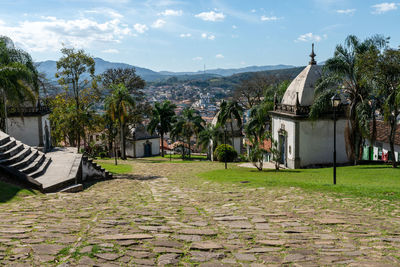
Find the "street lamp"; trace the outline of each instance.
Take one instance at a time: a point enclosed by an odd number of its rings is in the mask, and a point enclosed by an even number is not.
[[[339,106],[341,103],[341,99],[339,95],[335,93],[333,97],[331,99],[331,103],[333,108],[334,118],[334,143],[333,160],[333,184],[336,185],[336,111]]]
[[[227,169],[227,154],[226,156],[227,152],[227,139],[226,141],[227,133],[227,127],[225,123],[224,130],[224,155],[225,165],[225,169]]]

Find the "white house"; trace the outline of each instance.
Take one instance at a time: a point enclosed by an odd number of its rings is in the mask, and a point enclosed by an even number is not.
[[[46,106],[42,106],[38,105],[33,107],[31,106],[17,108],[9,107],[7,113],[7,133],[17,139],[29,146],[45,148],[43,149],[48,152],[51,148],[50,120],[49,119],[50,109]]]
[[[313,121],[308,118],[310,107],[313,103],[314,99],[314,92],[316,83],[321,76],[321,67],[316,64],[313,44],[310,64],[292,81],[284,95],[281,103],[275,103],[274,111],[271,112],[272,124],[272,136],[278,143],[281,154],[281,163],[292,169],[312,166],[332,164],[333,160],[333,128],[334,123],[332,113],[326,114],[323,118]],[[336,123],[336,135],[337,163],[344,163],[348,162],[345,145],[345,139],[344,134],[347,121],[343,115],[343,110],[339,110],[339,115]]]
[[[137,158],[148,157],[160,155],[160,137],[157,135],[153,135],[149,134],[144,125],[140,125],[130,130],[131,135],[126,137],[126,154],[128,157]]]

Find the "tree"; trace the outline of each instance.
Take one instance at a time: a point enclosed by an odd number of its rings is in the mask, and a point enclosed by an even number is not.
[[[0,90],[2,93],[2,98],[0,101],[0,114],[1,118],[0,123],[0,128],[7,132],[7,103],[15,107],[20,107],[26,100],[30,100],[33,104],[37,98],[39,88],[38,86],[37,79],[38,73],[29,54],[15,47],[11,39],[4,36],[0,36]]]
[[[144,80],[137,74],[135,68],[116,68],[108,69],[100,76],[103,89],[105,95],[109,95],[111,86],[113,85],[122,83],[128,90],[130,94],[135,100],[136,105],[131,110],[126,122],[131,124],[136,125],[142,122],[147,116],[151,115],[152,110],[151,106],[147,100],[143,91],[142,90],[146,84]]]
[[[162,157],[164,157],[164,138],[165,134],[166,134],[172,130],[172,125],[176,120],[175,113],[176,105],[169,101],[165,101],[160,104],[159,102],[155,103],[154,107],[152,111],[151,118],[150,122],[147,128],[152,135],[155,131],[160,135],[161,139]]]
[[[362,136],[362,130],[360,126],[362,119],[360,116],[362,107],[367,106],[372,89],[371,85],[364,82],[364,74],[358,63],[361,57],[373,47],[383,47],[387,44],[387,40],[381,36],[375,36],[364,41],[360,41],[356,36],[351,35],[346,38],[344,45],[337,45],[333,57],[326,61],[322,78],[316,87],[315,94],[315,99],[310,112],[310,117],[316,119],[331,109],[330,99],[336,91],[339,91],[348,104],[347,118],[348,120],[345,133],[346,141],[346,148],[349,159],[356,164],[360,156],[360,148]]]
[[[380,101],[378,103],[381,113],[383,113],[385,121],[389,124],[390,129],[389,134],[390,154],[391,152],[392,164],[393,168],[397,168],[397,163],[395,159],[395,154],[394,145],[397,126],[397,119],[400,113],[400,49],[394,49],[388,48],[384,50],[372,49],[363,58],[360,65],[365,71],[369,80],[376,84],[376,91],[377,97]]]
[[[235,120],[239,130],[241,130],[242,124],[242,119],[243,109],[236,100],[226,102],[225,100],[220,103],[220,109],[217,120],[220,127],[225,127],[228,122],[230,125],[232,137],[232,145],[234,145],[234,132],[233,121]]]
[[[118,84],[120,85],[116,85],[110,86],[113,90],[111,95],[105,99],[106,108],[107,112],[111,118],[114,122],[118,123],[120,131],[121,158],[124,160],[126,159],[125,142],[125,122],[131,109],[135,107],[135,101],[133,97],[129,93],[127,89],[123,84]]]
[[[263,147],[264,140],[266,139],[269,134],[268,128],[269,122],[269,116],[270,106],[264,102],[264,103],[254,107],[250,111],[249,122],[245,126],[245,132],[248,139],[251,145],[250,159],[255,167],[261,172],[263,168],[263,161],[265,150]]]
[[[79,120],[79,114],[81,111],[81,91],[85,88],[89,87],[96,88],[94,76],[95,68],[95,62],[93,58],[88,55],[82,50],[77,51],[73,48],[67,48],[65,47],[60,50],[63,55],[57,62],[57,72],[55,76],[58,80],[59,84],[63,85],[68,95],[70,88],[72,91],[72,95],[75,101],[76,115]],[[82,130],[82,126],[78,119],[75,126],[77,139],[77,144],[78,152],[80,151],[80,147]],[[88,74],[92,78],[91,83],[87,80]]]
[[[272,75],[263,75],[259,73],[256,73],[248,79],[241,81],[239,85],[235,89],[234,93],[234,97],[242,107],[246,109],[250,109],[256,105],[262,102],[266,92],[268,88],[272,86],[277,82],[277,78]]]
[[[191,156],[191,139],[193,135],[199,136],[198,135],[204,128],[205,121],[201,117],[198,111],[190,108],[185,108],[182,113],[182,115],[178,117],[176,122],[173,127],[172,134],[175,138],[181,136],[186,139],[188,145],[189,151],[189,159]]]
[[[214,126],[211,124],[207,124],[205,128],[199,133],[199,145],[201,145],[203,149],[207,147],[207,155],[208,159],[211,159],[211,156],[214,151],[214,150],[218,145],[223,143],[224,135],[224,134],[220,127],[216,126]],[[212,146],[211,148],[211,144],[212,142]]]

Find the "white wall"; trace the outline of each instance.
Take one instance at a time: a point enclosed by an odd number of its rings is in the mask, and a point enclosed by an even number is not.
[[[128,157],[135,157],[134,148],[134,142],[136,142],[136,157],[139,158],[144,157],[144,145],[148,140],[152,145],[152,156],[160,155],[160,138],[153,138],[155,139],[141,140],[135,141],[127,140],[126,149],[126,153]]]
[[[272,122],[273,139],[279,142],[279,131],[283,126],[287,134],[287,145],[286,147],[287,163],[288,168],[295,168],[296,161],[297,160],[298,167],[303,167],[320,164],[333,164],[333,120],[320,120],[316,121],[304,120],[295,121],[289,118],[273,117]],[[336,139],[337,163],[344,163],[348,162],[346,151],[344,133],[347,120],[337,120]],[[299,136],[297,139],[299,143],[297,146],[298,150],[298,158],[296,159],[296,122],[298,125],[298,132]]]
[[[18,140],[27,145],[32,146],[39,146],[40,142],[39,137],[39,125],[38,120],[39,116],[28,116],[23,118],[17,117],[8,118],[8,134]],[[42,143],[45,144],[45,123],[47,122],[49,129],[49,134],[51,133],[50,126],[49,115],[45,115],[41,117],[42,121],[42,128],[43,138]]]
[[[333,158],[334,142],[333,140],[334,124],[333,120],[320,120],[316,121],[300,121],[300,164],[302,167],[316,164],[329,164],[333,163]],[[337,163],[344,163],[348,162],[346,151],[346,146],[344,134],[347,121],[348,120],[343,119],[336,121],[336,157]]]
[[[292,120],[287,118],[283,118],[273,117],[272,122],[273,139],[277,141],[279,144],[279,131],[284,128],[287,134],[286,139],[287,139],[286,152],[288,166],[292,168],[294,168],[294,166],[292,167],[291,164],[294,164],[296,152],[295,149],[295,122]],[[290,154],[289,152],[290,149]]]

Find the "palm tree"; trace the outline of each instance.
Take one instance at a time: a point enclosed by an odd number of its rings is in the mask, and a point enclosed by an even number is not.
[[[220,105],[220,110],[218,116],[218,123],[221,127],[225,127],[227,123],[229,123],[231,128],[232,139],[232,143],[234,146],[234,133],[233,120],[236,120],[237,125],[240,130],[242,126],[242,119],[243,109],[239,104],[237,101],[223,101]]]
[[[154,107],[152,111],[151,120],[147,128],[151,134],[157,131],[160,135],[161,139],[162,157],[164,157],[164,135],[172,130],[172,125],[176,120],[175,113],[176,105],[167,100],[162,103],[155,103]]]
[[[4,36],[0,36],[0,90],[3,96],[2,103],[3,106],[0,112],[1,114],[1,128],[7,131],[7,103],[12,105],[15,107],[20,107],[24,101],[29,100],[34,103],[38,94],[37,71],[29,54],[15,47],[11,39]]]
[[[214,148],[218,146],[218,143],[222,143],[223,141],[223,131],[221,131],[221,128],[217,126],[213,126],[212,124],[207,124],[205,128],[199,133],[199,144],[204,148],[202,149],[207,148],[207,155],[208,159],[210,159],[213,152],[214,152]]]
[[[356,36],[351,35],[346,38],[344,45],[337,45],[333,57],[327,60],[324,67],[324,74],[316,88],[315,95],[315,100],[311,108],[310,115],[311,118],[317,118],[330,109],[330,99],[336,91],[340,91],[348,104],[348,112],[347,116],[348,122],[345,133],[346,141],[346,148],[349,159],[356,164],[360,153],[360,147],[362,136],[362,131],[361,126],[363,118],[360,116],[362,108],[369,102],[372,89],[371,85],[365,82],[364,74],[359,65],[359,59],[373,47],[384,47],[387,43],[387,39],[380,36],[375,36],[364,41],[360,41]]]
[[[122,84],[117,85],[111,85],[112,90],[112,94],[106,98],[105,103],[106,109],[108,113],[113,121],[119,123],[120,133],[121,159],[126,160],[125,143],[125,122],[128,116],[131,109],[134,108],[135,104],[134,98],[130,95],[128,89]]]
[[[191,156],[191,137],[194,135],[198,136],[200,132],[204,129],[205,122],[201,117],[198,111],[190,108],[185,108],[182,113],[182,116],[178,117],[178,121],[174,124],[174,128],[172,132],[173,136],[177,137],[181,136],[186,139],[188,145],[189,151],[189,159]]]
[[[251,149],[250,158],[256,168],[261,171],[263,169],[263,165],[264,149],[260,147],[269,134],[268,129],[270,120],[269,119],[269,111],[271,110],[271,106],[269,102],[264,102],[252,108],[250,111],[249,121],[245,124],[245,132],[248,139],[252,147]]]

